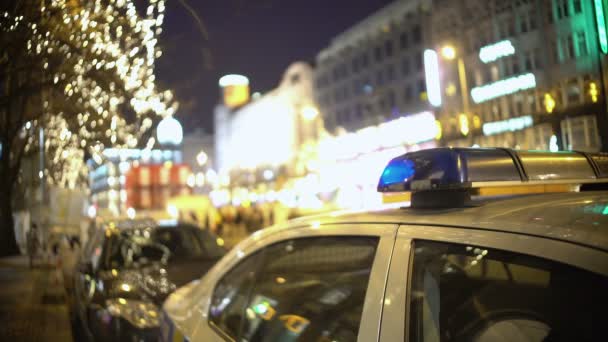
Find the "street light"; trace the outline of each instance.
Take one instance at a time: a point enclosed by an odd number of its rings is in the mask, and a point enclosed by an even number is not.
[[[441,53],[442,57],[448,60],[452,60],[456,57],[456,53],[455,48],[449,45],[447,45],[441,48]]]
[[[457,59],[458,75],[461,92],[463,110],[464,114],[469,112],[468,85],[467,84],[466,72],[464,62],[461,56],[457,56],[456,49],[451,45],[444,45],[440,50],[441,54],[444,59],[449,60]]]

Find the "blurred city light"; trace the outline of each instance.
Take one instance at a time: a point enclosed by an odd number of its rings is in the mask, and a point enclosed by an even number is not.
[[[456,57],[456,53],[455,48],[449,45],[447,45],[441,48],[441,53],[442,57],[448,60],[452,60]]]
[[[459,118],[458,116],[459,121],[460,131],[462,135],[467,136],[469,133],[469,120],[467,115],[465,114],[459,114]]]
[[[205,175],[202,173],[204,172],[198,172],[195,177],[195,184],[200,187],[204,185],[205,183]]]
[[[162,120],[159,123],[157,127],[157,139],[160,144],[165,144],[178,145],[182,143],[183,137],[183,132],[181,124],[176,119],[171,116],[167,116]]]
[[[590,82],[589,87],[589,94],[591,97],[592,102],[595,103],[598,101],[598,96],[599,92],[597,86],[598,85],[594,82]]]
[[[430,104],[438,108],[442,104],[441,93],[438,58],[437,54],[434,50],[428,49],[424,51],[424,62],[426,81],[426,86],[428,99]]]
[[[544,104],[546,112],[550,114],[551,113],[553,112],[556,105],[556,103],[551,94],[547,93],[544,96]]]
[[[136,210],[134,208],[130,207],[127,210],[127,215],[130,219],[134,219],[136,215]]]
[[[482,47],[480,50],[479,55],[480,60],[484,63],[489,63],[495,61],[500,58],[515,54],[515,49],[510,40],[504,40],[494,44]]]
[[[549,148],[551,152],[555,152],[559,151],[559,148],[557,144],[557,139],[556,135],[552,135],[550,138],[549,144]]]
[[[519,91],[529,89],[536,87],[536,79],[534,74],[530,73],[525,74],[502,80],[489,84],[478,87],[474,87],[471,91],[471,96],[476,103],[480,103],[486,101],[502,96],[512,94]]]
[[[94,205],[90,205],[87,210],[87,214],[89,218],[95,218],[96,214],[97,214],[97,210],[95,206]]]
[[[202,150],[197,154],[196,159],[199,166],[204,166],[208,160],[208,158],[207,154],[203,151]]]
[[[270,179],[274,178],[274,172],[271,170],[268,169],[263,172],[263,176],[265,180],[272,180]]]
[[[305,120],[310,121],[314,119],[318,116],[319,112],[318,111],[315,107],[309,106],[307,106],[302,109],[302,115]]]
[[[173,218],[178,218],[179,216],[179,212],[178,208],[174,205],[172,204],[168,204],[166,210],[167,208],[167,213]]]

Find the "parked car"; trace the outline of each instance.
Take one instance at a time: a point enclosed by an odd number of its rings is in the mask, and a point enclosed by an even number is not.
[[[159,321],[159,306],[167,296],[178,287],[199,278],[225,254],[222,240],[208,231],[192,225],[175,221],[127,220],[119,222],[111,222],[96,230],[84,249],[76,270],[74,282],[74,312],[86,338],[96,341],[156,341],[158,337]]]
[[[189,284],[175,291],[164,303],[161,330],[161,341],[480,341],[597,341],[606,339],[604,316],[608,298],[608,155],[569,152],[556,153],[499,149],[453,149],[443,148],[405,154],[392,160],[381,174],[378,190],[388,194],[387,201],[398,201],[395,208],[365,212],[337,213],[299,219],[257,232],[236,246],[198,282]],[[405,199],[410,205],[400,206]]]

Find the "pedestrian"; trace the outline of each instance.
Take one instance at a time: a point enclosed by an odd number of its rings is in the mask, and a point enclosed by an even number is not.
[[[32,268],[33,266],[34,258],[35,258],[39,248],[38,231],[36,223],[32,223],[31,227],[27,234],[27,249],[29,260],[29,267]]]

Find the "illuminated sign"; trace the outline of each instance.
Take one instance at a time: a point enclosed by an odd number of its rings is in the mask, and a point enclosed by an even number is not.
[[[606,28],[606,22],[605,20],[603,0],[594,0],[595,13],[597,29],[600,47],[602,52],[606,55],[608,52],[608,38]]]
[[[428,99],[430,104],[436,107],[441,106],[442,101],[441,96],[441,92],[439,76],[439,69],[438,58],[437,54],[434,50],[428,49],[424,51],[424,60],[425,70],[426,86]]]
[[[482,128],[484,135],[491,135],[506,132],[511,132],[523,129],[529,127],[533,125],[533,120],[532,116],[524,116],[522,117],[512,118],[507,120],[487,123],[483,124]]]
[[[480,60],[485,63],[489,63],[495,61],[500,58],[511,55],[515,54],[515,49],[510,40],[504,40],[494,44],[483,47],[480,49],[479,56]]]
[[[224,104],[230,108],[234,108],[243,105],[249,101],[249,81],[247,77],[241,75],[231,74],[230,75],[226,75],[220,78],[219,83],[220,87],[222,87],[223,91]]]
[[[522,90],[530,89],[536,87],[536,80],[534,74],[530,73],[529,73],[502,80],[482,86],[473,88],[471,91],[471,96],[476,103],[480,103],[486,101],[502,96],[515,93]]]

